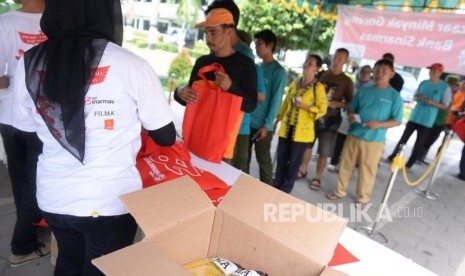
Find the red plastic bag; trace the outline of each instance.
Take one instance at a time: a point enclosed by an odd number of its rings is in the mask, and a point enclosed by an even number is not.
[[[182,131],[183,137],[188,149],[195,154],[200,157],[211,162],[220,163],[232,137],[236,137],[238,133],[238,127],[235,131],[235,126],[241,112],[242,97],[227,92],[216,86],[214,82],[207,79],[205,75],[208,72],[217,71],[224,72],[224,68],[219,64],[214,64],[202,67],[197,74],[201,79],[194,82],[191,88],[199,93],[198,99],[195,103],[187,104],[183,121]]]
[[[218,204],[228,191],[230,187],[223,181],[212,173],[202,170],[192,165],[190,161],[190,155],[186,147],[181,141],[177,141],[173,146],[167,147],[158,146],[147,134],[142,134],[142,147],[138,154],[136,165],[139,171],[142,180],[143,188],[146,188],[155,185],[187,175],[194,179],[201,188],[209,197],[215,206]]]
[[[451,127],[452,129],[463,142],[465,142],[465,117],[462,117],[453,123]]]

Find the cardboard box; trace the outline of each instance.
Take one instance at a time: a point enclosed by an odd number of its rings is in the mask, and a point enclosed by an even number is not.
[[[107,275],[115,276],[140,275],[191,275],[181,265],[188,262],[213,257],[222,257],[239,264],[246,268],[266,272],[271,276],[346,275],[325,266],[331,258],[339,238],[347,224],[345,220],[267,185],[247,175],[242,174],[216,209],[210,200],[194,181],[187,176],[139,191],[121,196],[121,200],[135,218],[145,234],[145,239],[141,242],[93,260],[94,264]]]

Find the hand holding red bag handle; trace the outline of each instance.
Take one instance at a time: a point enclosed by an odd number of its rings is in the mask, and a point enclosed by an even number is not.
[[[188,86],[184,86],[180,88],[178,88],[178,94],[179,98],[188,104],[190,103],[194,103],[197,101],[198,97],[198,92],[192,89]]]
[[[225,91],[229,90],[232,84],[232,81],[228,75],[224,72],[219,71],[215,71],[215,84],[223,90]]]
[[[205,80],[204,73],[209,70],[214,70],[215,78],[215,84],[223,90],[227,91],[232,85],[232,81],[228,75],[224,72],[223,68],[216,65],[211,66],[206,68],[199,72],[199,76]],[[199,93],[188,86],[184,86],[178,89],[178,95],[180,99],[187,103],[195,103],[198,99]]]

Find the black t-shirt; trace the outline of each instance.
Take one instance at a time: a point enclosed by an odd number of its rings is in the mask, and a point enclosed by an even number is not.
[[[198,58],[192,70],[188,85],[191,86],[193,82],[200,79],[198,72],[200,68],[215,63],[221,64],[232,81],[232,84],[228,92],[243,97],[241,110],[248,113],[252,112],[255,108],[257,104],[257,79],[255,65],[253,61],[248,57],[238,52],[236,52],[227,57],[217,57],[212,53]],[[213,73],[206,74],[207,79],[214,81],[215,78]],[[175,100],[184,105],[186,104],[175,93]]]
[[[402,90],[404,84],[404,80],[403,80],[402,76],[399,75],[401,74],[395,73],[394,77],[390,79],[390,84],[393,88],[399,92]]]

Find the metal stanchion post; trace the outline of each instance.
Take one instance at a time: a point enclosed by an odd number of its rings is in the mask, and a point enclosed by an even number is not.
[[[433,173],[428,184],[427,188],[425,189],[416,188],[415,191],[418,194],[428,199],[433,200],[437,200],[439,197],[438,193],[432,192],[432,188],[434,184],[437,174],[438,171],[442,161],[443,155],[444,154],[441,154],[438,159]],[[441,149],[442,153],[448,148],[445,148],[448,144],[453,134],[452,130],[446,134],[447,135],[445,140],[443,144],[443,148]]]
[[[376,217],[371,227],[369,226],[358,226],[355,230],[359,232],[363,232],[369,236],[367,237],[373,238],[376,234],[380,236],[384,241],[379,243],[383,244],[387,244],[388,240],[385,235],[380,232],[376,231],[377,224],[379,223],[381,215],[383,214],[388,202],[390,194],[392,190],[396,177],[399,170],[399,166],[396,166],[390,177],[388,186],[387,187],[381,204]],[[404,158],[404,153],[406,146],[402,144],[401,149],[396,158]]]

